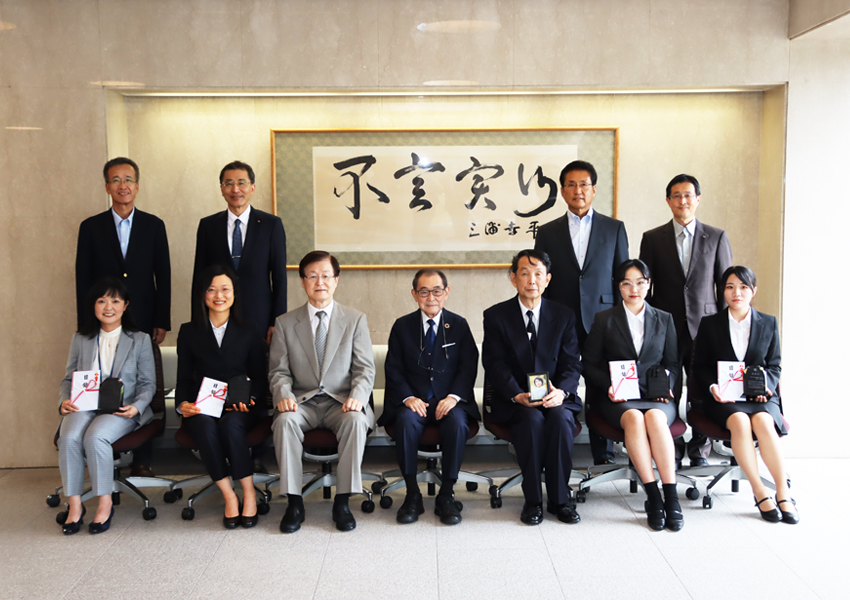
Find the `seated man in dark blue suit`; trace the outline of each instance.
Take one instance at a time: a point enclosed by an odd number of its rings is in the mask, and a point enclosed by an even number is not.
[[[453,487],[457,480],[469,431],[469,421],[481,418],[472,392],[477,370],[478,352],[467,321],[462,317],[443,309],[450,290],[444,272],[432,269],[422,269],[414,276],[412,294],[420,309],[398,319],[391,330],[385,367],[386,385],[384,411],[377,424],[382,426],[394,424],[398,462],[407,487],[407,495],[397,514],[398,523],[413,523],[425,511],[417,480],[417,444],[427,424],[439,425],[442,454],[442,484],[436,499],[435,512],[444,524],[451,525],[461,522],[460,509],[453,496]]]
[[[547,254],[538,250],[522,250],[512,260],[510,278],[518,295],[484,311],[483,367],[494,392],[490,409],[493,422],[509,425],[523,477],[522,487],[525,501],[520,520],[527,524],[539,524],[543,520],[541,474],[544,470],[548,500],[547,510],[565,523],[580,522],[569,488],[576,417],[581,409],[581,400],[576,394],[581,368],[573,311],[561,304],[543,299],[542,294],[551,280],[550,261]],[[550,392],[540,401],[532,401],[529,389],[528,374],[548,373]]]

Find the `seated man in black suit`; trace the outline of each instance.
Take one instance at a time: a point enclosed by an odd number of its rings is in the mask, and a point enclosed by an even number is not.
[[[539,250],[522,250],[512,260],[510,278],[519,295],[491,307],[484,312],[484,337],[482,355],[486,376],[495,391],[490,409],[493,422],[509,425],[523,477],[522,487],[525,500],[520,519],[525,524],[539,524],[543,520],[541,474],[544,470],[548,499],[547,510],[565,523],[580,522],[569,488],[576,415],[581,411],[581,400],[576,394],[581,369],[573,311],[563,305],[543,299],[542,295],[551,279],[549,257]],[[528,386],[528,374],[547,373],[551,389],[542,401],[531,402]]]
[[[417,444],[427,424],[439,425],[442,454],[442,484],[436,499],[435,512],[444,524],[451,525],[461,522],[460,509],[453,496],[453,487],[457,480],[469,431],[469,421],[481,418],[472,392],[477,370],[478,351],[467,321],[462,317],[443,309],[450,292],[445,273],[434,269],[421,269],[414,276],[412,294],[420,309],[400,318],[392,326],[385,365],[386,385],[384,411],[377,424],[382,426],[394,424],[398,462],[407,487],[407,495],[397,514],[398,523],[413,523],[425,511],[417,480]]]

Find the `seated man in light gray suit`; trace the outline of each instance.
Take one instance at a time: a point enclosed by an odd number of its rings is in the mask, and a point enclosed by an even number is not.
[[[333,430],[339,442],[338,484],[332,512],[333,521],[339,531],[350,531],[357,525],[347,503],[350,493],[362,490],[361,463],[368,432],[373,422],[373,414],[368,402],[374,384],[375,368],[370,336],[365,314],[332,301],[339,279],[340,267],[336,258],[324,251],[312,251],[300,261],[299,274],[308,299],[306,304],[277,318],[270,348],[270,384],[277,412],[273,425],[274,440],[280,471],[280,490],[288,495],[288,507],[280,525],[282,533],[296,532],[306,517],[301,493],[303,440],[305,431],[320,427]]]

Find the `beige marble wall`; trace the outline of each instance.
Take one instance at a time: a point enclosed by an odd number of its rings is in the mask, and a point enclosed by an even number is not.
[[[789,14],[789,37],[794,38],[806,32],[814,29],[837,18],[850,12],[850,0],[791,0]]]

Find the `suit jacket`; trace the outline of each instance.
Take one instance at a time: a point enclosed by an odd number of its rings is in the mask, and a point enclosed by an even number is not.
[[[241,327],[232,318],[227,325],[220,348],[211,327],[200,328],[192,322],[184,323],[179,330],[177,345],[178,362],[177,369],[177,383],[175,395],[175,406],[179,406],[182,402],[195,402],[204,377],[226,382],[233,377],[247,374],[251,383],[251,394],[256,400],[254,407],[260,410],[267,409],[261,401],[267,397],[267,368],[264,338],[253,323],[246,323]]]
[[[484,339],[482,349],[482,360],[486,375],[495,391],[491,407],[491,415],[495,423],[503,423],[510,420],[516,406],[512,399],[518,394],[529,391],[527,375],[531,373],[548,373],[550,383],[568,394],[563,404],[576,415],[581,409],[581,400],[576,395],[581,368],[573,311],[564,305],[542,299],[538,332],[537,353],[533,355],[527,333],[524,315],[520,309],[518,297],[514,297],[489,308],[484,312]]]
[[[111,209],[87,219],[80,224],[76,260],[76,283],[78,326],[83,320],[84,313],[94,309],[85,302],[89,290],[94,283],[105,277],[113,277],[122,280],[128,288],[130,299],[129,311],[140,330],[151,335],[154,328],[170,330],[171,278],[169,250],[165,226],[162,220],[151,214],[135,209],[126,258],[122,256],[117,232]]]
[[[715,286],[726,269],[732,265],[732,249],[724,230],[696,222],[691,251],[689,270],[686,278],[678,256],[673,224],[672,220],[666,224],[643,234],[640,251],[640,259],[648,265],[652,278],[652,286],[647,299],[655,307],[671,313],[680,336],[685,332],[689,333],[690,339],[695,339],[702,316],[714,314],[726,306],[721,293],[719,299],[715,293]]]
[[[636,360],[641,397],[646,398],[646,381],[648,368],[660,364],[670,372],[670,387],[672,391],[676,376],[679,372],[676,329],[671,315],[647,304],[644,319],[644,339],[639,353],[635,349],[628,323],[625,306],[621,303],[611,309],[598,313],[596,317],[582,353],[582,364],[586,380],[595,387],[607,394],[611,381],[608,361]]]
[[[461,398],[456,408],[464,410],[476,422],[480,417],[473,390],[477,373],[478,351],[468,323],[463,317],[444,309],[437,330],[433,359],[430,371],[422,366],[420,358],[424,347],[424,338],[421,311],[417,310],[398,319],[394,324],[390,333],[385,367],[386,383],[383,413],[377,423],[381,426],[392,423],[399,411],[408,409],[402,404],[405,399],[412,396],[427,400],[433,387],[436,400],[440,400],[452,393]]]
[[[702,318],[695,342],[693,369],[695,381],[695,390],[703,398],[712,398],[708,388],[717,382],[717,361],[738,361],[731,342],[727,308],[716,314]],[[778,324],[775,317],[752,309],[752,320],[748,347],[743,361],[748,366],[761,366],[765,369],[766,387],[775,395],[781,372],[781,356]]]
[[[594,211],[584,264],[580,269],[572,243],[569,228],[569,213],[544,225],[538,230],[535,242],[535,249],[545,251],[551,259],[552,280],[544,293],[545,298],[567,305],[576,314],[578,322],[585,332],[589,332],[595,316],[599,311],[611,308],[620,297],[617,287],[612,281],[614,269],[629,258],[627,234],[624,223]]]
[[[360,312],[335,302],[328,324],[323,371],[319,372],[318,362],[308,309],[306,304],[277,318],[270,350],[270,366],[269,379],[275,405],[284,398],[293,398],[300,404],[319,394],[325,394],[334,398],[342,404],[351,396],[363,404],[365,413],[371,420],[372,414],[369,399],[374,385],[375,369],[372,347],[366,316]]]
[[[250,224],[246,232],[241,260],[237,271],[238,281],[234,283],[238,287],[243,319],[254,322],[262,332],[273,326],[277,316],[285,313],[287,305],[286,244],[285,232],[280,218],[251,207]],[[227,237],[227,210],[200,219],[197,234],[192,290],[194,290],[199,274],[208,266],[218,264],[234,267]]]
[[[156,389],[156,374],[150,336],[142,332],[130,332],[122,330],[113,361],[112,376],[122,380],[124,388],[123,406],[134,405],[139,412],[139,424],[144,425],[152,420],[153,414],[150,405]],[[97,336],[90,337],[77,333],[72,339],[65,375],[60,386],[60,403],[70,397],[73,373],[77,371],[91,371],[97,359]]]

